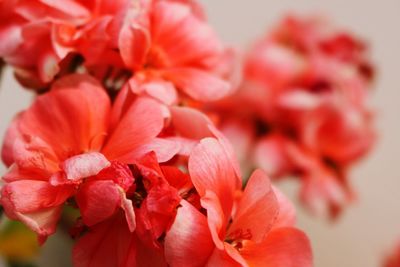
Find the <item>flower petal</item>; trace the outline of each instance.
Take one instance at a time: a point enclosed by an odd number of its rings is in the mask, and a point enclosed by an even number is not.
[[[136,70],[141,68],[144,64],[146,55],[150,47],[150,39],[149,35],[148,30],[137,24],[128,24],[123,26],[119,36],[119,43],[118,45],[120,49],[122,58],[127,66],[132,68]]]
[[[224,149],[224,148],[215,138],[204,138],[193,150],[190,156],[188,165],[190,174],[194,185],[200,196],[203,197],[207,191],[211,191],[215,193],[222,206],[223,214],[224,218],[229,218],[230,216],[233,203],[235,189],[238,189],[237,178],[235,170],[228,154]]]
[[[111,106],[109,98],[101,87],[93,84],[92,79],[82,76],[72,76],[73,84],[67,82],[70,77],[66,76],[59,80],[58,85],[55,85],[56,90],[52,90],[48,93],[37,97],[34,103],[28,110],[23,113],[18,121],[18,125],[21,135],[28,136],[33,136],[41,140],[46,144],[53,149],[59,160],[63,160],[74,154],[79,154],[83,151],[88,151],[99,150],[104,138],[107,128],[108,118]]]
[[[164,124],[161,105],[154,100],[142,97],[144,98],[138,98],[129,108],[116,126],[112,134],[108,140],[102,152],[109,159],[116,160],[123,157],[127,163],[135,160],[137,157],[136,153],[138,148],[143,145],[151,143],[160,132]]]
[[[10,218],[19,220],[23,222],[34,231],[37,232],[43,241],[49,235],[54,233],[60,216],[63,204],[73,192],[73,188],[68,186],[57,187],[51,186],[48,182],[33,180],[21,180],[9,183],[3,186],[1,193],[1,203],[6,213]]]
[[[263,242],[258,244],[251,242],[245,243],[241,251],[241,254],[250,266],[279,267],[312,267],[312,253],[310,244],[308,239],[304,233],[294,228],[280,228],[270,232],[267,237]]]
[[[134,241],[134,235],[130,233],[130,232],[124,217],[122,214],[117,214],[108,220],[89,229],[89,231],[81,238],[77,241],[73,249],[73,254],[72,258],[74,267],[90,267],[94,266],[99,267],[121,267],[136,266],[136,245]]]
[[[172,69],[164,70],[163,73],[165,77],[173,82],[176,86],[182,90],[191,97],[196,100],[205,102],[214,101],[220,99],[225,96],[229,94],[232,88],[230,84],[226,81],[210,73],[209,71],[205,71],[193,68],[174,68]]]
[[[107,180],[99,180],[97,181],[89,181],[82,184],[79,189],[78,193],[76,197],[77,202],[83,221],[86,225],[91,226],[103,221],[112,216],[116,211],[118,207],[121,203],[120,193],[117,186],[113,181]]]
[[[264,238],[275,222],[278,216],[279,208],[278,203],[269,179],[264,172],[260,170],[255,170],[251,176],[247,184],[238,206],[235,214],[232,219],[232,223],[228,230],[227,237],[233,240],[238,239],[247,239],[258,243],[264,240]],[[246,235],[246,237],[242,237],[242,235]]]
[[[66,178],[73,181],[78,180],[92,176],[96,175],[102,170],[110,166],[111,164],[104,156],[103,154],[96,152],[92,152],[83,154],[71,157],[62,163],[62,168],[66,174]]]
[[[165,240],[165,256],[169,265],[174,266],[204,266],[214,247],[214,245],[207,224],[207,220],[205,216],[184,200],[181,200],[181,207],[178,209],[176,217],[171,229],[167,232]],[[194,239],[196,243],[194,247],[193,242]]]

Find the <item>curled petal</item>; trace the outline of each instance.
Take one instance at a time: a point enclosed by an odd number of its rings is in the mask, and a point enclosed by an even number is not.
[[[103,154],[96,152],[89,153],[78,155],[70,158],[63,162],[62,167],[66,175],[66,178],[70,180],[78,180],[92,176],[96,175],[102,170],[110,166],[111,164],[104,156]]]
[[[60,216],[63,204],[73,192],[73,188],[67,186],[57,187],[51,186],[48,182],[33,180],[21,180],[9,183],[3,186],[1,193],[1,204],[4,208],[5,212],[10,218],[19,220],[23,222],[34,231],[38,233],[43,242],[47,236],[55,232],[56,226]]]

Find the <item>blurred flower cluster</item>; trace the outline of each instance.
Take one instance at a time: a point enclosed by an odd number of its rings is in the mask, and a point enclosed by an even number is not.
[[[8,218],[21,222],[37,234],[40,245],[57,231],[68,231],[74,241],[72,260],[75,267],[104,266],[239,266],[312,267],[311,244],[306,235],[296,227],[296,212],[294,206],[271,182],[293,176],[301,180],[301,202],[313,212],[325,212],[334,218],[355,195],[346,176],[349,168],[369,151],[374,142],[373,113],[367,103],[374,72],[366,44],[350,33],[333,28],[327,21],[317,17],[288,17],[244,52],[223,43],[208,23],[203,8],[194,0],[2,0],[0,4],[0,56],[5,64],[12,67],[16,78],[22,86],[37,93],[29,108],[17,114],[6,132],[1,152],[2,160],[9,170],[2,176],[1,204]],[[14,258],[33,253],[38,249],[21,248],[27,253],[14,253],[0,233],[0,253],[12,262]],[[19,232],[13,240],[26,235]]]

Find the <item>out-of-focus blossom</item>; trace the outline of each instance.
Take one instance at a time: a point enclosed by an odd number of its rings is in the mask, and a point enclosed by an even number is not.
[[[238,149],[244,153],[243,159],[254,158],[253,165],[262,167],[274,178],[290,175],[300,176],[304,182],[301,197],[312,210],[330,210],[332,215],[336,215],[342,206],[352,200],[352,193],[348,186],[347,170],[370,150],[375,140],[375,134],[372,124],[373,114],[368,105],[367,100],[373,76],[373,68],[369,60],[367,48],[363,42],[346,32],[337,30],[325,21],[318,17],[303,18],[291,16],[287,18],[271,32],[252,46],[245,59],[244,81],[239,91],[233,96],[211,107],[222,130]]]
[[[75,0],[43,1],[3,0],[0,4],[0,55],[6,62],[14,67],[17,77],[22,84],[30,88],[43,89],[58,73],[74,71],[78,54],[84,58],[85,65],[89,67],[99,65],[97,64],[123,67],[123,63],[118,51],[118,36],[125,14],[131,7],[131,1],[124,0],[108,1],[85,1]]]
[[[119,46],[124,63],[135,73],[130,82],[133,91],[139,93],[143,92],[156,97],[167,103],[177,102],[175,88],[196,100],[205,101],[216,100],[228,94],[233,87],[228,81],[229,71],[225,68],[231,58],[230,50],[224,47],[211,27],[206,22],[200,8],[194,1],[158,0],[141,1],[139,11],[134,10],[135,14],[128,18],[123,26],[119,40]]]
[[[189,0],[152,0],[82,1],[78,0],[42,1],[5,0],[0,3],[0,57],[14,67],[17,79],[25,86],[39,90],[45,90],[56,76],[62,76],[69,73],[85,70],[98,78],[109,89],[120,89],[123,82],[130,78],[130,86],[135,93],[150,95],[168,104],[178,102],[176,89],[195,100],[207,101],[219,99],[233,90],[234,68],[232,64],[235,57],[232,49],[223,46],[212,29],[207,23],[201,7],[197,2]]]
[[[37,233],[42,241],[49,235],[53,234],[63,206],[73,195],[86,225],[94,225],[112,215],[119,206],[125,210],[131,228],[135,227],[134,214],[130,200],[126,199],[126,193],[134,183],[134,178],[127,164],[155,149],[153,143],[157,142],[157,136],[164,127],[164,119],[160,105],[154,100],[147,98],[137,98],[122,114],[110,104],[110,100],[98,82],[87,76],[73,75],[57,81],[50,92],[37,98],[31,107],[17,116],[7,133],[2,151],[3,161],[9,166],[9,170],[3,177],[4,184],[1,194],[1,202],[9,218],[21,220]],[[171,149],[169,158],[159,158],[160,161],[167,160],[175,154]]]
[[[186,201],[182,200],[174,223],[165,240],[165,254],[168,264],[172,266],[312,266],[312,258],[310,246],[307,238],[302,232],[293,227],[294,217],[293,209],[285,198],[271,187],[269,180],[263,172],[259,170],[255,171],[250,178],[243,192],[241,188],[241,179],[237,174],[232,159],[226,151],[223,144],[212,138],[207,138],[202,140],[200,144],[195,147],[189,159],[189,173],[196,189],[201,198],[201,206],[206,212],[202,212]]]
[[[394,247],[394,249],[391,253],[387,258],[383,266],[384,267],[400,267],[400,243],[396,243],[398,244]]]

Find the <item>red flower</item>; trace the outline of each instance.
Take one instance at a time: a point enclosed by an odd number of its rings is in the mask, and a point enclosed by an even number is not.
[[[206,22],[198,6],[194,1],[168,1],[152,0],[150,1],[142,1],[139,10],[139,14],[132,14],[132,18],[125,23],[119,39],[119,46],[124,63],[134,72],[134,76],[130,83],[132,88],[135,92],[145,92],[168,103],[176,101],[175,87],[179,89],[187,95],[196,100],[205,101],[216,100],[226,95],[231,89],[231,85],[224,79],[221,67],[224,63],[226,51],[211,28]]]
[[[124,15],[129,8],[130,2],[126,0],[106,1],[83,1],[77,0],[41,1],[5,0],[0,3],[0,37],[2,45],[0,47],[0,56],[8,63],[14,67],[18,78],[23,85],[30,88],[41,89],[49,84],[59,72],[75,71],[69,69],[74,67],[74,57],[77,53],[84,57],[85,66],[89,67],[100,64],[104,66],[106,64],[119,67],[123,66],[122,60],[119,53],[115,51],[118,46],[118,35]]]
[[[5,184],[2,190],[1,202],[6,212],[11,218],[23,221],[43,239],[54,232],[63,204],[71,197],[75,195],[84,221],[87,225],[93,225],[112,215],[119,205],[125,210],[130,227],[134,230],[135,222],[132,205],[125,195],[133,184],[134,179],[127,165],[154,149],[152,142],[156,142],[156,136],[162,131],[164,124],[161,107],[153,100],[145,98],[137,98],[124,114],[115,115],[108,96],[96,81],[86,76],[75,75],[66,77],[56,82],[49,93],[38,97],[29,109],[19,114],[8,131],[2,151],[2,159],[10,168],[3,178]],[[168,155],[164,160],[171,158],[175,151]]]
[[[173,266],[312,266],[311,250],[306,236],[300,231],[292,227],[293,219],[288,217],[294,216],[286,201],[282,199],[280,194],[276,195],[271,187],[269,180],[262,171],[255,171],[251,177],[244,191],[241,191],[241,180],[238,176],[231,158],[222,144],[215,139],[208,138],[203,140],[193,151],[189,160],[189,170],[193,183],[201,198],[201,205],[205,209],[207,216],[184,200],[182,201],[172,228],[167,234],[165,242],[165,252],[167,263]],[[290,213],[280,213],[280,205],[282,205],[281,211],[286,211]]]

